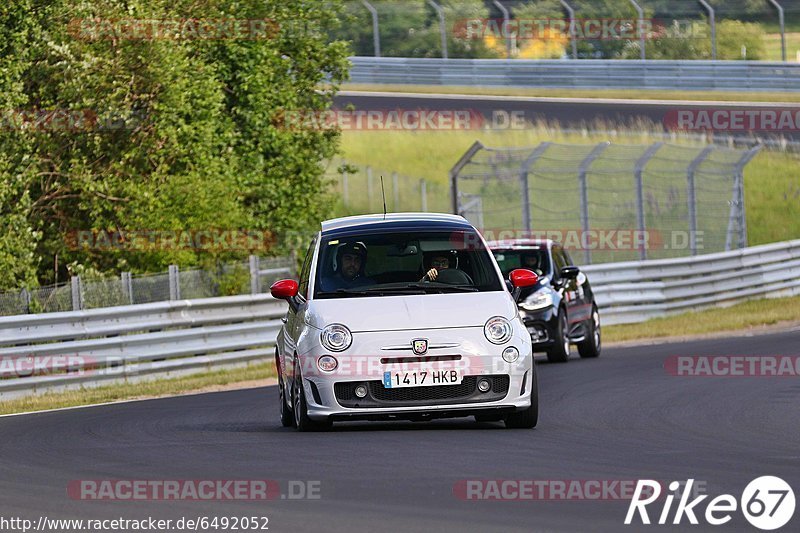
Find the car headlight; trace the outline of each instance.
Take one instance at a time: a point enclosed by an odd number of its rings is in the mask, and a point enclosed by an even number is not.
[[[324,328],[320,335],[320,341],[325,348],[331,351],[338,352],[346,350],[352,344],[352,335],[349,329],[345,326],[341,324],[331,324]]]
[[[529,311],[541,309],[549,307],[553,305],[552,293],[546,289],[542,289],[535,292],[527,298],[525,300],[521,305],[522,308]]]
[[[503,344],[507,342],[512,338],[513,330],[511,323],[506,319],[499,316],[489,318],[484,327],[484,332],[487,339],[494,344]]]

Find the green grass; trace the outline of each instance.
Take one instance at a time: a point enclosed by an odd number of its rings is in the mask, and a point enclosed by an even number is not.
[[[380,184],[377,176],[383,172],[387,194],[387,208],[396,211],[420,210],[419,177],[428,181],[428,210],[450,212],[448,171],[476,139],[488,146],[533,146],[543,141],[567,143],[592,144],[605,140],[623,144],[650,143],[657,139],[647,134],[648,125],[642,124],[642,133],[622,136],[566,134],[556,129],[541,127],[525,130],[495,131],[435,131],[413,132],[391,131],[344,131],[342,135],[342,154],[346,161],[363,166],[370,165],[375,169],[373,188],[373,201],[370,207],[366,201],[367,186],[363,175],[349,177],[349,209],[345,210],[341,205],[337,214],[372,212],[380,210]],[[800,238],[800,160],[793,154],[764,150],[753,159],[745,169],[745,199],[747,215],[749,245],[754,245]],[[391,170],[405,176],[399,180],[399,206],[393,206]],[[677,143],[688,143],[679,139]]]
[[[228,385],[240,382],[265,379],[276,376],[274,362],[251,365],[245,367],[194,374],[177,378],[118,384],[92,388],[88,388],[59,392],[48,392],[38,395],[16,398],[0,402],[0,414],[7,414],[95,404],[140,398],[169,396],[199,390]]]
[[[577,98],[609,98],[633,100],[651,99],[689,101],[715,101],[778,102],[793,103],[800,102],[800,92],[751,92],[719,91],[680,91],[658,90],[587,89],[522,88],[424,85],[384,84],[343,84],[342,91],[366,91],[482,95]],[[794,52],[788,53],[794,61]],[[780,48],[778,48],[778,59],[780,59]]]
[[[741,332],[750,328],[800,321],[800,296],[785,298],[753,300],[725,308],[717,308],[654,319],[642,323],[610,326],[603,327],[603,340],[608,343],[646,339],[657,339],[678,336],[699,335],[731,331]]]
[[[770,61],[782,61],[781,38],[780,33],[771,33],[764,36],[764,42],[767,54],[766,59]],[[792,62],[797,62],[797,55],[800,50],[800,32],[786,32],[787,61]]]

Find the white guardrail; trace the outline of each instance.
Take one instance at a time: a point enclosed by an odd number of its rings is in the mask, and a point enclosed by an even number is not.
[[[565,88],[610,89],[614,88],[637,89],[771,91],[800,91],[800,64],[792,63],[756,61],[668,60],[545,60],[503,59],[463,59],[364,57],[351,57],[350,82],[368,84],[399,84]]]
[[[54,388],[71,388],[178,375],[206,370],[271,361],[276,336],[286,309],[285,303],[264,294],[166,302],[68,312],[0,317],[0,399],[40,392]],[[685,258],[591,265],[583,268],[591,280],[604,325],[628,323],[704,307],[729,304],[752,298],[800,295],[800,240],[732,251]]]
[[[287,306],[267,294],[175,301],[68,312],[0,317],[0,399],[34,393],[53,388],[65,389],[127,381],[131,382],[154,377],[170,377],[189,373],[270,361],[274,354],[274,342]]]
[[[600,312],[602,323],[607,325],[640,322],[648,319],[710,306],[732,304],[743,300],[762,297],[780,297],[800,294],[800,240],[751,247],[738,250],[683,258],[602,264],[581,267],[590,280]]]

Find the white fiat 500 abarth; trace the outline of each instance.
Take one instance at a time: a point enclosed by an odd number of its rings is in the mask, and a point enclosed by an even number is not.
[[[281,423],[303,431],[328,429],[334,421],[361,420],[430,420],[436,418],[473,416],[479,421],[504,421],[508,428],[534,428],[538,419],[538,390],[530,335],[520,319],[515,299],[522,288],[537,284],[536,273],[522,269],[512,271],[506,281],[480,234],[463,217],[443,214],[405,213],[349,217],[326,221],[310,243],[298,280],[279,280],[272,285],[270,294],[289,303],[275,349],[280,392]]]

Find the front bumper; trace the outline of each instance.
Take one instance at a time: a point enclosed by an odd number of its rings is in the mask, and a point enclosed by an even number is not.
[[[460,328],[456,330],[436,330],[360,333],[354,333],[353,345],[344,354],[335,354],[340,363],[336,371],[329,373],[322,372],[316,366],[317,357],[328,353],[300,355],[300,361],[303,366],[303,379],[308,415],[313,420],[363,420],[396,419],[422,420],[483,414],[499,416],[528,408],[536,398],[531,398],[533,375],[533,355],[528,335],[519,322],[515,322],[513,340],[499,346],[490,344],[483,335],[483,328]],[[433,365],[437,368],[460,368],[464,377],[461,384],[392,388],[384,389],[381,380],[384,371],[398,368],[397,364],[407,364],[409,369],[418,364]],[[413,356],[410,339],[427,338],[431,346],[458,343],[458,347],[431,349],[423,356]],[[501,356],[503,349],[513,345],[521,352],[516,363],[506,363]],[[352,392],[358,384],[368,385],[368,396],[359,399]],[[408,351],[382,351],[381,347],[394,346],[408,343]],[[479,392],[477,382],[485,378],[492,384],[488,392]]]
[[[520,308],[520,315],[527,330],[531,337],[531,341],[536,349],[547,348],[554,345],[555,334],[558,326],[558,319],[553,306],[539,310],[529,311]]]

